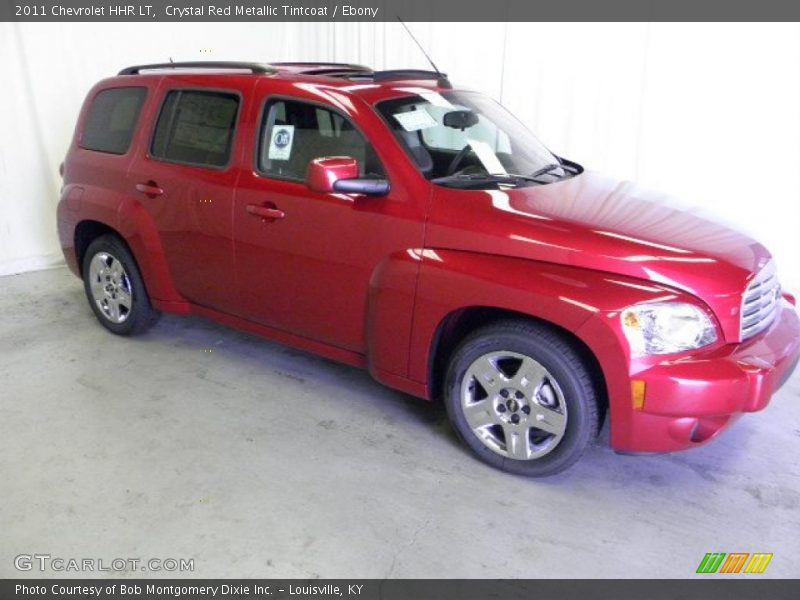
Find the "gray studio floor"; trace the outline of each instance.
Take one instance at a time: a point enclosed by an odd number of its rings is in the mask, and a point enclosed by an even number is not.
[[[0,577],[35,575],[14,570],[15,555],[37,553],[66,558],[194,558],[194,577],[688,577],[706,552],[774,552],[765,576],[798,577],[800,568],[800,371],[780,392],[765,412],[746,416],[712,445],[684,453],[645,457],[617,456],[600,440],[571,471],[547,480],[527,480],[499,473],[473,460],[457,443],[440,408],[379,386],[366,373],[193,318],[165,317],[147,335],[134,339],[115,338],[99,326],[87,305],[80,282],[63,268],[0,279]]]

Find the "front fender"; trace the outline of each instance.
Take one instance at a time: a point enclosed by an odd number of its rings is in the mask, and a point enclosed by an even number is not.
[[[391,381],[385,380],[387,376],[407,377],[415,293],[421,261],[420,250],[408,250],[396,252],[384,258],[374,269],[370,278],[365,320],[365,336],[366,360],[369,370],[375,378],[391,385]]]
[[[661,285],[598,271],[522,259],[450,250],[428,250],[423,251],[417,290],[410,348],[409,378],[427,385],[431,355],[438,330],[449,316],[465,309],[483,307],[512,311],[551,323],[573,334],[592,352],[600,366],[607,388],[612,431],[612,445],[618,427],[624,428],[632,409],[630,387],[631,360],[626,340],[619,324],[619,312],[631,304],[648,301],[674,299],[697,303],[695,299],[680,291]]]

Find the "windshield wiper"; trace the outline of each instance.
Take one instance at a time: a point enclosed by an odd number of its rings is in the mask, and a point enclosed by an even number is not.
[[[515,185],[524,182],[531,182],[540,183],[532,176],[528,176],[519,174],[503,173],[491,174],[487,172],[482,174],[455,174],[432,179],[432,183],[443,184],[451,183],[468,185],[472,184],[489,183],[497,183]]]
[[[551,163],[539,169],[533,173],[530,177],[533,178],[539,177],[543,175],[548,174],[555,170],[560,168],[566,170],[562,164],[558,163]]]

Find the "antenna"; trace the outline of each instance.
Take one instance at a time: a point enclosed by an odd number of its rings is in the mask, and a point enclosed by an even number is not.
[[[443,75],[430,57],[427,53],[422,45],[413,34],[409,28],[403,20],[397,15],[397,20],[401,23],[409,35],[416,44],[441,80],[446,81],[446,75]]]

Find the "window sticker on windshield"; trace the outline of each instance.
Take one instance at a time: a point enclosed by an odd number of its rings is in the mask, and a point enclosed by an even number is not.
[[[490,146],[485,142],[478,140],[470,139],[467,141],[488,173],[493,174],[505,174],[506,170],[505,169]]]
[[[414,111],[395,113],[394,117],[407,132],[412,132],[437,126],[436,120],[424,109],[419,109]]]
[[[432,105],[448,109],[453,109],[454,107],[445,97],[440,94],[436,92],[428,91],[423,91],[418,95],[432,104]]]
[[[268,160],[287,160],[290,158],[294,134],[294,125],[280,125],[274,127],[268,152]]]
[[[443,96],[439,93],[426,88],[412,87],[399,88],[399,89],[408,93],[418,95],[429,102],[431,105],[449,109],[453,109],[453,105]]]

